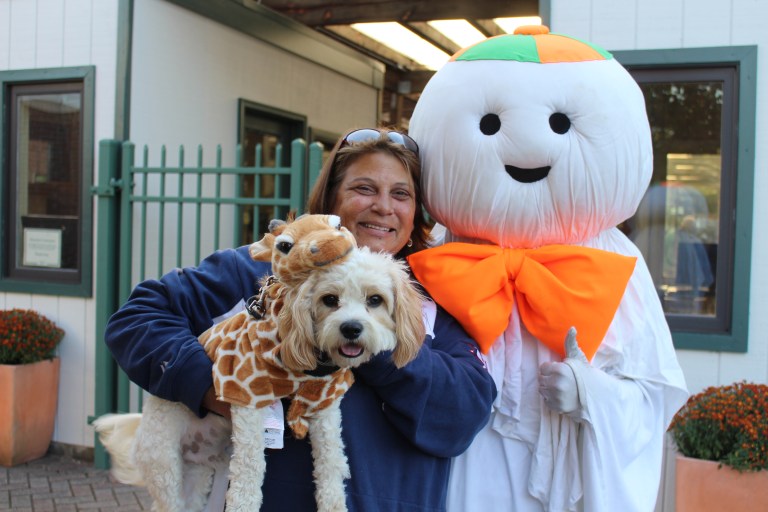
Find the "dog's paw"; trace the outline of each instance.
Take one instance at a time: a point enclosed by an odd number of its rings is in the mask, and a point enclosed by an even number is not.
[[[308,423],[303,418],[299,418],[288,422],[297,439],[304,439],[308,432]]]

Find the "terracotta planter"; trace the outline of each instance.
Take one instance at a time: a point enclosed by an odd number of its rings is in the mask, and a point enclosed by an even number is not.
[[[53,435],[57,404],[60,361],[56,357],[54,360],[22,365],[0,365],[0,465],[8,467],[20,464],[42,457],[47,451]]]
[[[701,512],[718,511],[737,512],[768,511],[768,471],[750,472],[741,473],[727,466],[718,467],[717,462],[689,458],[679,455],[676,459],[676,512]]]

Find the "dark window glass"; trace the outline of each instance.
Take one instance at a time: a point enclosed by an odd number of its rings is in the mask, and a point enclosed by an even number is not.
[[[47,280],[65,282],[79,282],[81,269],[82,205],[83,83],[16,85],[10,87],[10,152],[8,238],[7,273],[10,277],[29,279],[41,278]]]
[[[735,146],[735,69],[731,68],[641,70],[632,72],[645,94],[654,148],[654,168],[651,184],[635,215],[623,227],[645,257],[671,327],[691,332],[725,332],[729,327],[730,318],[733,233],[732,218],[733,207],[732,192],[736,176],[733,151]]]

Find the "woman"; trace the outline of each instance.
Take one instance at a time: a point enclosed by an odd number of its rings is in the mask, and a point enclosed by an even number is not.
[[[477,345],[450,316],[429,302],[424,311],[431,311],[432,324],[418,357],[402,369],[397,370],[386,353],[355,369],[355,383],[341,402],[343,435],[352,477],[345,483],[349,511],[407,511],[444,510],[450,458],[463,452],[486,421],[497,390],[478,355]],[[210,411],[228,415],[228,405],[216,401],[212,385],[211,364],[196,337],[216,322],[242,308],[243,301],[256,292],[258,280],[270,271],[268,265],[251,261],[246,247],[215,252],[196,267],[172,271],[158,280],[149,280],[138,285],[125,305],[111,318],[106,330],[106,343],[129,378],[158,397],[182,402],[202,417]],[[408,135],[386,130],[364,129],[351,132],[336,143],[309,198],[308,213],[334,213],[355,236],[359,245],[401,257],[425,247],[430,237],[422,209],[419,184],[420,170],[417,145]],[[297,440],[287,434],[281,450],[268,450],[262,511],[314,511],[315,507],[311,452],[307,440]]]

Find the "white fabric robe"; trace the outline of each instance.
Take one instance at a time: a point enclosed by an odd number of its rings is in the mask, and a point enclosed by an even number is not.
[[[603,342],[591,363],[594,370],[585,381],[586,397],[580,397],[587,407],[572,416],[551,412],[543,403],[538,391],[538,368],[543,362],[560,360],[559,356],[541,344],[527,331],[514,309],[508,327],[488,354],[489,366],[499,391],[490,422],[480,433],[466,453],[454,460],[449,488],[448,512],[561,511],[614,512],[638,511],[649,512],[654,509],[661,475],[664,435],[673,415],[684,403],[688,395],[682,372],[677,362],[669,330],[647,267],[637,248],[618,229],[611,229],[582,245],[638,257],[637,264],[615,317]]]

